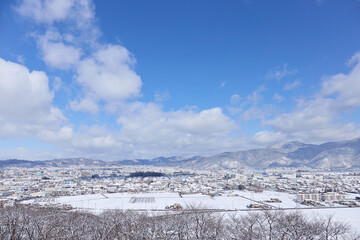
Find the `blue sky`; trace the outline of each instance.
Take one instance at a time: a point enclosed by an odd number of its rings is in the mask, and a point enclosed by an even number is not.
[[[267,146],[281,142],[296,140],[313,143],[351,139],[360,137],[360,53],[360,2],[355,0],[272,1],[248,0],[211,1],[199,0],[190,1],[42,0],[3,0],[0,5],[0,158],[47,159],[65,157],[84,157],[109,160],[179,155],[185,156],[202,155]]]

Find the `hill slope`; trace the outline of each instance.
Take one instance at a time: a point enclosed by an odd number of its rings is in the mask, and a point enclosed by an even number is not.
[[[264,148],[233,152],[226,152],[207,157],[199,156],[195,156],[190,158],[178,157],[160,157],[152,159],[141,159],[117,161],[106,161],[77,158],[59,159],[43,161],[35,161],[19,160],[15,159],[0,161],[0,167],[16,166],[23,167],[48,166],[58,167],[81,166],[96,166],[101,167],[130,165],[165,166],[212,170],[227,169],[258,168],[285,167],[307,167],[320,169],[351,168],[360,168],[360,138],[347,141],[330,142],[317,145],[315,144],[307,144],[296,141],[278,144]]]

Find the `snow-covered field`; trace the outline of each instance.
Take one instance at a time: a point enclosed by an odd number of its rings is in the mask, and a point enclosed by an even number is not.
[[[109,194],[100,195],[102,194],[87,195],[64,197],[55,198],[55,203],[65,204],[69,204],[78,209],[95,209],[99,210],[114,209],[118,209],[125,210],[129,209],[136,210],[165,210],[165,207],[177,203],[181,204],[183,207],[190,206],[194,206],[202,208],[220,209],[224,209],[228,210],[233,209],[246,209],[246,206],[250,204],[252,201],[239,197],[218,196],[213,198],[207,195],[196,194],[179,196],[177,193],[142,193],[138,194],[121,193]],[[138,201],[132,202],[132,198],[154,198],[154,202]],[[39,204],[46,204],[46,202],[39,202]],[[30,200],[26,202],[32,202],[35,200]]]
[[[138,210],[164,210],[166,206],[172,205],[179,202],[183,207],[190,206],[194,206],[202,208],[232,210],[247,209],[248,204],[255,203],[253,200],[258,201],[270,200],[270,198],[277,198],[281,200],[281,203],[267,203],[270,205],[281,208],[295,208],[297,205],[294,200],[296,196],[285,193],[274,192],[266,191],[262,193],[257,193],[242,191],[233,191],[219,196],[211,197],[207,195],[197,194],[189,194],[180,196],[179,194],[162,192],[158,193],[143,193],[133,194],[127,193],[99,194],[61,197],[51,199],[50,203],[69,204],[78,209],[95,209],[99,210],[114,209],[120,209],[125,210],[129,209]],[[24,203],[38,203],[41,205],[46,204],[50,201],[34,200],[29,200]],[[139,199],[138,201],[132,201],[133,197]],[[152,197],[154,201],[148,201],[146,200]]]
[[[176,193],[159,192],[153,193],[138,193],[134,194],[128,193],[100,194],[61,197],[49,199],[48,201],[39,199],[26,201],[23,203],[37,203],[41,205],[50,204],[68,204],[75,208],[80,209],[87,210],[98,213],[108,209],[133,210],[154,210],[158,211],[165,210],[166,206],[173,205],[177,203],[184,207],[189,206],[193,206],[197,208],[202,208],[222,210],[248,210],[247,206],[252,203],[262,202],[274,198],[280,199],[282,203],[266,203],[276,208],[287,209],[292,209],[299,208],[299,211],[305,213],[310,217],[319,217],[324,218],[332,214],[336,220],[348,223],[356,229],[360,229],[360,208],[337,208],[315,209],[300,209],[306,207],[295,202],[296,196],[291,194],[278,192],[266,191],[258,193],[243,191],[232,191],[219,196],[211,197],[207,195],[195,194],[180,195]],[[242,212],[239,214],[246,214],[246,212]]]

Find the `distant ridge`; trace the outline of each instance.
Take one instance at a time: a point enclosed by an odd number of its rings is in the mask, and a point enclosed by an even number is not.
[[[264,148],[243,151],[223,153],[218,154],[209,157],[205,157],[194,162],[190,162],[183,167],[189,167],[192,163],[194,167],[205,169],[223,169],[256,168],[289,167],[307,167],[317,169],[339,169],[360,168],[360,138],[349,140],[350,141],[330,142],[317,145],[315,144],[307,144],[295,141],[296,142],[288,142]]]
[[[291,167],[306,167],[316,169],[343,169],[360,168],[360,137],[352,140],[335,142],[329,142],[321,144],[308,144],[296,141],[282,143],[263,148],[233,152],[224,152],[209,157],[197,156],[189,158],[180,157],[176,156],[172,157],[160,157],[152,159],[140,159],[117,161],[110,161],[94,160],[82,158],[76,158],[58,159],[42,161],[34,161],[13,159],[0,161],[0,167],[8,167],[12,166],[25,167],[48,166],[58,167],[79,166],[97,166],[101,167],[112,166],[137,165],[150,166],[165,166],[212,170],[229,169],[258,168]]]

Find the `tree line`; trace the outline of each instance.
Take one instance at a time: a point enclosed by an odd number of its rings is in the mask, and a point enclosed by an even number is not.
[[[45,208],[23,205],[17,205],[0,209],[0,239],[8,240],[37,239],[60,239],[73,240],[77,239],[92,240],[137,240],[154,239],[158,240],[177,239],[191,240],[196,239],[208,240],[212,239],[267,240],[289,240],[316,239],[320,240],[351,239],[360,239],[360,235],[356,234],[348,225],[334,220],[332,215],[324,219],[318,218],[310,218],[298,212],[272,211],[267,210],[240,214],[220,213],[201,210],[194,207],[189,207],[181,211],[167,212],[160,214],[153,214],[134,211],[110,210],[97,215],[88,212],[74,211],[67,211],[55,208]]]

